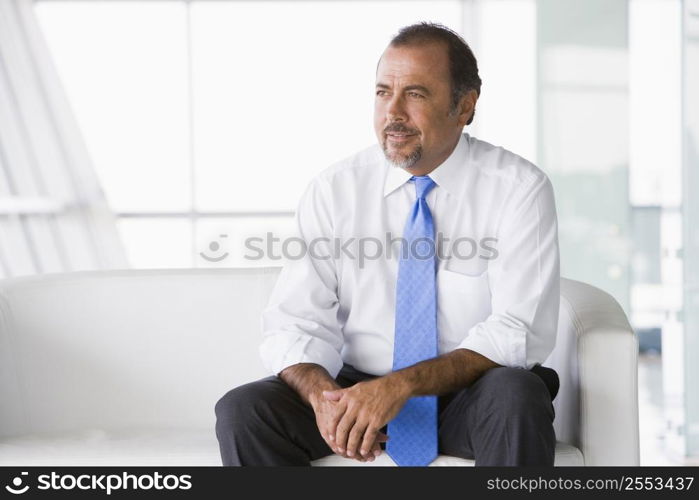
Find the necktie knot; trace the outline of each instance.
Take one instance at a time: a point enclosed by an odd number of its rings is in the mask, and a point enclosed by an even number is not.
[[[416,194],[417,198],[425,198],[431,189],[436,186],[435,182],[428,176],[413,176],[411,179],[414,181],[416,189]]]

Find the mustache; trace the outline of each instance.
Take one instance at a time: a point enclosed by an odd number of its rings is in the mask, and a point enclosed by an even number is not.
[[[391,132],[398,133],[413,134],[417,134],[418,132],[417,130],[411,129],[404,125],[396,123],[397,124],[391,124],[387,126],[384,130],[384,134]]]

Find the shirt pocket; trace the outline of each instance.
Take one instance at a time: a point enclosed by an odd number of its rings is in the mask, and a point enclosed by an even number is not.
[[[491,296],[488,280],[487,261],[478,258],[465,260],[451,259],[443,262],[438,269],[437,278],[437,295],[438,329],[440,349],[440,353],[451,351],[466,338],[469,330],[476,324],[486,319],[491,314]]]

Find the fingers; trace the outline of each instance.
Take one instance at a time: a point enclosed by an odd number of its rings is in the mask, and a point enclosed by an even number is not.
[[[337,444],[337,428],[339,424],[344,417],[346,412],[346,406],[343,402],[337,403],[328,402],[327,404],[332,406],[332,410],[327,417],[326,422],[326,426],[328,438],[333,444]]]
[[[334,440],[330,439],[327,429],[321,429],[319,428],[321,435],[321,436],[328,446],[334,453],[338,453],[338,450],[336,445],[335,444]]]
[[[361,427],[355,419],[355,424],[350,429],[346,447],[341,448],[337,443],[326,441],[334,453],[346,458],[350,458],[355,459],[361,462],[372,462],[382,454],[381,443],[385,442],[389,439],[387,435],[379,431],[371,431],[367,427],[362,434]],[[371,435],[375,436],[368,446],[364,444],[367,432]],[[355,439],[357,444],[355,445]]]
[[[365,432],[367,428],[367,424],[363,422],[361,418],[358,418],[355,422],[349,434],[346,451],[348,456],[353,458],[356,457],[368,458],[366,453],[361,453],[360,455],[358,448],[363,442],[363,437],[365,436]]]
[[[366,458],[373,457],[372,449],[377,437],[378,429],[370,425],[366,427],[364,433],[363,438],[360,444],[360,454]]]
[[[376,438],[372,451],[375,457],[379,457],[382,453],[382,449],[380,445],[382,443],[384,443],[388,441],[389,437],[384,433],[379,431]]]
[[[345,410],[345,405],[342,403],[337,403],[329,401],[325,401],[314,408],[318,428],[322,438],[333,452],[341,454],[335,441],[335,433],[338,422],[341,420]]]
[[[374,459],[380,456],[382,452],[382,450],[379,442],[375,442],[373,446],[371,451],[374,457]]]
[[[361,452],[354,457],[361,462],[373,462],[381,455],[383,451],[380,444],[381,442],[385,441],[385,439],[381,441],[378,440],[374,441],[371,447],[365,455],[362,455]]]
[[[347,410],[344,414],[337,425],[334,435],[334,441],[340,453],[345,454],[350,433],[355,423],[356,418],[353,412]]]
[[[347,440],[347,444],[342,455],[349,458],[354,458],[361,461],[374,461],[382,452],[380,444],[388,440],[388,436],[379,430],[375,425],[368,423],[360,415],[354,420],[354,424],[349,432]]]
[[[388,436],[382,432],[376,431],[375,434],[375,439],[371,443],[368,448],[364,448],[364,440],[362,446],[367,452],[365,453],[360,450],[360,456],[362,456],[364,461],[372,462],[381,455],[383,451],[381,447],[381,443],[388,441]],[[366,432],[370,432],[368,428]]]

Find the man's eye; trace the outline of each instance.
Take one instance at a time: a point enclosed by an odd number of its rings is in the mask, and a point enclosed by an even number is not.
[[[415,92],[410,92],[407,94],[411,97],[418,98],[423,98],[423,96],[422,95]]]
[[[384,90],[377,90],[376,93],[377,96],[382,96],[386,95],[386,91]]]

